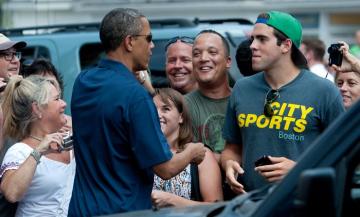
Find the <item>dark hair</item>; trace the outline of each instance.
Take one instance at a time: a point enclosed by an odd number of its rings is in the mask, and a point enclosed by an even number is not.
[[[244,75],[245,76],[249,76],[253,75],[257,73],[257,71],[254,71],[252,67],[252,51],[250,47],[252,40],[250,39],[246,39],[240,43],[237,48],[236,53],[235,59],[236,59],[237,66],[240,71],[240,73]]]
[[[62,76],[59,74],[55,67],[48,59],[40,58],[35,60],[31,63],[31,64],[23,69],[21,74],[23,75],[21,76],[27,77],[31,75],[39,75],[43,76],[47,74],[53,75],[56,79],[59,85],[60,90],[61,92],[61,96],[63,95],[63,91],[64,89]]]
[[[136,9],[124,8],[116,8],[109,12],[103,19],[100,25],[99,36],[100,34],[100,39],[104,48],[105,52],[113,51],[117,49],[123,40],[129,35],[137,35],[142,31],[143,27],[141,22],[141,18],[146,17]]]
[[[218,32],[214,30],[210,29],[206,29],[208,30],[203,30],[197,34],[196,38],[194,39],[196,40],[197,37],[202,34],[209,33],[218,35],[221,39],[225,50],[225,54],[226,56],[230,56],[230,47],[228,42],[225,37]]]
[[[310,39],[305,39],[301,42],[305,45],[305,50],[307,51],[311,50],[313,53],[314,54],[314,58],[318,61],[323,61],[323,59],[325,54],[325,50],[326,48],[324,43],[322,40],[315,38],[312,39],[308,38]]]
[[[183,95],[177,91],[171,88],[158,88],[160,89],[155,89],[155,96],[159,95],[161,100],[165,105],[170,105],[170,100],[174,104],[179,113],[183,114],[182,115],[183,122],[180,126],[178,141],[179,147],[181,150],[184,149],[186,144],[192,141],[193,135],[192,130],[192,126],[189,112],[186,106],[185,101]]]
[[[303,54],[301,52],[296,46],[294,43],[295,42],[292,42],[291,53],[291,59],[293,63],[293,64],[299,68],[308,69],[307,61]],[[277,45],[280,46],[282,42],[289,38],[283,33],[277,29],[271,26],[273,29],[274,36],[276,37],[277,41]],[[269,15],[266,13],[261,13],[257,18],[257,19],[261,18],[265,19],[269,19]]]

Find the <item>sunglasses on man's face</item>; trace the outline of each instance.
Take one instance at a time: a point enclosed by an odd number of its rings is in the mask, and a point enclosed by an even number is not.
[[[153,37],[151,33],[148,35],[143,35],[137,34],[139,35],[132,35],[135,37],[142,37],[140,36],[145,37],[146,40],[149,44],[152,40],[152,36]]]
[[[165,46],[165,51],[167,51],[168,47],[172,44],[177,42],[178,40],[184,43],[190,44],[193,45],[194,41],[194,39],[190,37],[184,36],[178,36],[173,38],[172,38],[168,40]]]
[[[280,97],[280,94],[278,90],[274,90],[272,89],[268,91],[265,98],[264,109],[264,115],[267,117],[272,117],[274,114],[274,110],[271,105],[274,101]]]

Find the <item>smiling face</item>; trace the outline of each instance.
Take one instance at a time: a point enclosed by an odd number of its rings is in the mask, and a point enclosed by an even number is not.
[[[339,73],[336,77],[336,83],[340,90],[341,94],[343,98],[344,107],[347,109],[357,101],[360,99],[360,75],[354,72],[347,72],[345,73]]]
[[[170,82],[171,87],[175,89],[184,94],[191,91],[196,84],[196,81],[193,75],[192,54],[192,45],[187,43],[181,42],[180,40],[170,45],[167,50],[166,57],[166,73],[168,78]]]
[[[213,33],[203,33],[199,35],[195,40],[192,53],[193,59],[193,65],[194,75],[200,86],[209,84],[211,85],[218,86],[223,83],[227,81],[227,73],[231,65],[231,61],[230,57],[226,53],[225,48],[223,43],[221,37]]]
[[[163,132],[169,143],[172,141],[174,141],[178,139],[180,128],[180,124],[183,122],[182,115],[177,109],[172,101],[169,98],[165,103],[162,99],[160,95],[156,95],[153,99],[157,109],[159,117],[162,132]]]
[[[66,123],[66,118],[64,114],[66,104],[60,97],[59,91],[58,90],[54,85],[50,85],[50,97],[49,101],[46,105],[42,107],[42,121],[48,123],[50,133],[51,132],[56,132],[63,127]]]
[[[9,61],[5,59],[5,56],[0,55],[0,77],[2,78],[6,78],[10,77],[14,75],[18,75],[20,68],[20,63],[19,59],[15,56]],[[16,49],[14,48],[10,48],[8,49],[0,52],[3,53],[11,53],[16,52]]]

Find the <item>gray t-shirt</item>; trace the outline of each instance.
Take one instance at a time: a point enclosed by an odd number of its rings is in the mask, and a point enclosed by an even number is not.
[[[205,96],[201,94],[199,90],[195,90],[185,96],[186,101],[190,114],[193,128],[194,138],[194,142],[201,142],[205,144],[211,148],[215,152],[220,153],[224,148],[225,142],[222,136],[222,131],[224,123],[226,110],[229,97],[227,97],[220,99],[212,99]]]
[[[264,73],[259,73],[253,76],[238,80],[234,87],[229,102],[225,123],[223,135],[225,140],[230,143],[242,145],[242,160],[241,164],[245,172],[242,177],[247,191],[262,187],[268,182],[254,170],[254,162],[263,155],[270,155],[276,157],[285,157],[296,161],[301,154],[315,139],[320,134],[328,127],[330,123],[344,111],[342,100],[340,93],[333,83],[325,79],[321,78],[306,70],[302,70],[298,76],[292,81],[279,89],[280,96],[272,105],[275,110],[275,115],[269,118],[264,115],[264,104],[266,95],[271,88],[264,79]]]

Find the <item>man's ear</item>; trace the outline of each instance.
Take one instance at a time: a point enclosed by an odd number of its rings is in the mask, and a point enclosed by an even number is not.
[[[40,119],[42,118],[42,113],[41,109],[38,104],[39,103],[33,102],[32,105],[32,111],[35,116]]]
[[[286,53],[290,51],[293,43],[291,40],[292,39],[285,39],[281,44],[282,53]]]
[[[230,56],[229,55],[226,59],[226,68],[229,69],[230,69],[232,61],[232,60]]]
[[[131,51],[133,50],[133,37],[129,35],[127,35],[123,41],[124,46],[125,50],[130,52]]]

